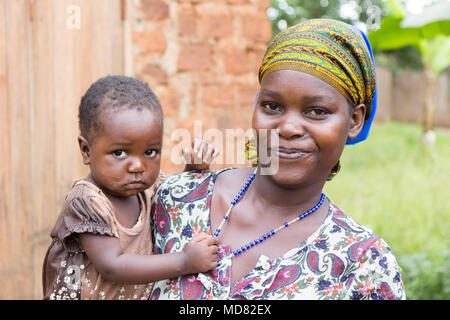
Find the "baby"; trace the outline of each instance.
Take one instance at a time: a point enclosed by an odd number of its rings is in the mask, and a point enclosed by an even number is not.
[[[79,111],[80,134],[78,141],[84,164],[89,166],[90,172],[85,178],[75,181],[71,190],[67,195],[61,212],[51,233],[52,241],[45,257],[43,269],[44,299],[138,299],[148,296],[155,281],[193,273],[205,272],[217,266],[217,244],[215,239],[204,233],[199,234],[178,253],[152,255],[151,218],[151,195],[165,177],[160,170],[161,152],[163,136],[163,120],[161,107],[158,99],[148,85],[136,79],[122,76],[107,76],[93,83],[81,100]],[[207,168],[210,161],[218,155],[216,149],[201,141],[195,141],[194,150],[185,151],[184,157],[208,159],[197,166],[190,164],[185,169]]]

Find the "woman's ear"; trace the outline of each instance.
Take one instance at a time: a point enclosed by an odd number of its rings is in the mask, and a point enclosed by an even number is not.
[[[81,154],[83,159],[83,162],[85,165],[89,165],[90,163],[90,145],[86,138],[80,135],[78,138],[78,141]]]
[[[356,138],[361,131],[364,125],[365,120],[366,108],[365,104],[361,104],[352,109],[350,116],[350,125],[348,137],[349,139],[353,139]]]

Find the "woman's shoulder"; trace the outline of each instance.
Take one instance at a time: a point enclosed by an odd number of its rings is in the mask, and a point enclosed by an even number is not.
[[[356,235],[358,234],[360,238],[363,237],[372,237],[376,235],[372,229],[359,223],[350,216],[345,213],[342,209],[332,202],[330,200],[330,213],[332,225],[332,229],[337,232],[342,230],[348,235],[352,234]]]
[[[381,254],[388,255],[392,255],[392,250],[383,238],[369,227],[361,224],[342,211],[338,206],[330,202],[330,223],[328,227],[328,234],[335,239],[336,246],[342,246],[345,250],[349,259],[355,262],[361,260],[367,253],[376,251]]]
[[[331,214],[330,225],[328,231],[329,237],[334,239],[333,244],[333,249],[343,261],[347,261],[357,268],[353,270],[353,298],[358,299],[371,292],[371,298],[375,298],[404,299],[405,295],[403,286],[400,275],[401,269],[391,248],[384,239],[370,228],[357,222],[332,203],[330,206]],[[365,286],[369,286],[366,293],[362,292]]]
[[[203,189],[207,189],[213,186],[217,179],[218,175],[229,170],[234,168],[224,168],[226,169],[214,170],[216,171],[200,170],[188,171],[177,174],[167,175],[165,179],[159,186],[157,192],[159,196],[164,196],[170,194],[182,194],[189,190],[192,191],[199,188]]]
[[[206,178],[212,177],[216,175],[216,171],[195,170],[193,171],[187,171],[175,174],[168,175],[167,173],[165,178],[162,182],[160,186],[165,187],[176,184],[182,185],[185,183],[198,183]]]

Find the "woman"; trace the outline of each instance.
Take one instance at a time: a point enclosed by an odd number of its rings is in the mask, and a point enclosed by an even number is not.
[[[227,169],[209,173],[192,172],[171,176],[160,188],[154,198],[154,245],[157,253],[179,252],[191,238],[203,230],[215,235],[219,239],[218,267],[208,272],[156,282],[150,299],[405,299],[405,294],[397,263],[389,247],[379,236],[346,215],[321,192],[325,182],[336,174],[340,167],[339,160],[345,145],[360,142],[367,137],[376,108],[376,79],[371,49],[366,37],[357,29],[336,20],[318,19],[307,21],[283,31],[270,42],[259,71],[260,91],[255,105],[252,126],[255,131],[277,130],[279,146],[272,146],[269,138],[265,152],[278,159],[278,170],[270,175],[261,174],[261,163],[255,168]]]

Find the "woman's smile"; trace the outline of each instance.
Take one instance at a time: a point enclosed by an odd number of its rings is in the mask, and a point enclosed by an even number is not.
[[[272,148],[268,149],[273,153],[271,154],[277,156],[281,159],[286,160],[296,160],[310,156],[313,153],[310,151],[308,151],[304,149],[290,148],[276,147],[278,148]]]

